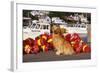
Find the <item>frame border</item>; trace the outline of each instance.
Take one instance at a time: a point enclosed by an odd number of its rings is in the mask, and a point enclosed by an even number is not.
[[[16,71],[18,68],[18,61],[17,57],[18,59],[17,52],[18,54],[17,45],[18,45],[17,42],[18,38],[17,35],[18,37],[17,30],[18,32],[17,27],[18,29],[17,25],[18,27],[17,22],[18,22],[17,19],[18,18],[17,15],[17,4],[24,4],[27,5],[25,4],[30,5],[45,6],[49,6],[52,7],[50,6],[55,7],[64,7],[77,8],[82,8],[93,9],[97,9],[94,7],[85,7],[71,6],[67,6],[63,5],[65,6],[61,5],[53,5],[39,4],[35,4],[31,2],[32,3],[28,2],[29,3],[25,2],[18,2],[12,1],[11,4],[11,69],[12,71]]]

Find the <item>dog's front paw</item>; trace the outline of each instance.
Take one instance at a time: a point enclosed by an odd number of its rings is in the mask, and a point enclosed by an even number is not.
[[[64,55],[73,55],[75,53],[74,50],[69,50],[71,51],[64,51]]]
[[[58,51],[57,50],[56,55],[60,55],[60,52]]]

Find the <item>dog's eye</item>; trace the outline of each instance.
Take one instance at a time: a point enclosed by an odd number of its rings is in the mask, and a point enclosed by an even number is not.
[[[54,31],[55,35],[57,32],[55,29]]]

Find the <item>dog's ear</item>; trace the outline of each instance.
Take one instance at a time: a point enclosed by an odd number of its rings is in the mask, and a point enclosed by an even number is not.
[[[64,28],[60,28],[61,30],[62,35],[63,34],[68,32],[69,31]]]
[[[51,33],[52,31],[53,33],[55,28],[53,24],[51,27]]]

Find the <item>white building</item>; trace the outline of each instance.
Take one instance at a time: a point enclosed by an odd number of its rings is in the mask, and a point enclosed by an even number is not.
[[[39,17],[39,23],[46,23],[50,24],[51,22],[51,20],[49,16],[43,16]]]
[[[52,23],[64,24],[68,24],[66,22],[58,17],[52,17]]]
[[[83,14],[79,15],[80,19],[81,17],[81,22],[84,23],[88,23],[90,21],[88,21],[86,16],[85,18]]]

